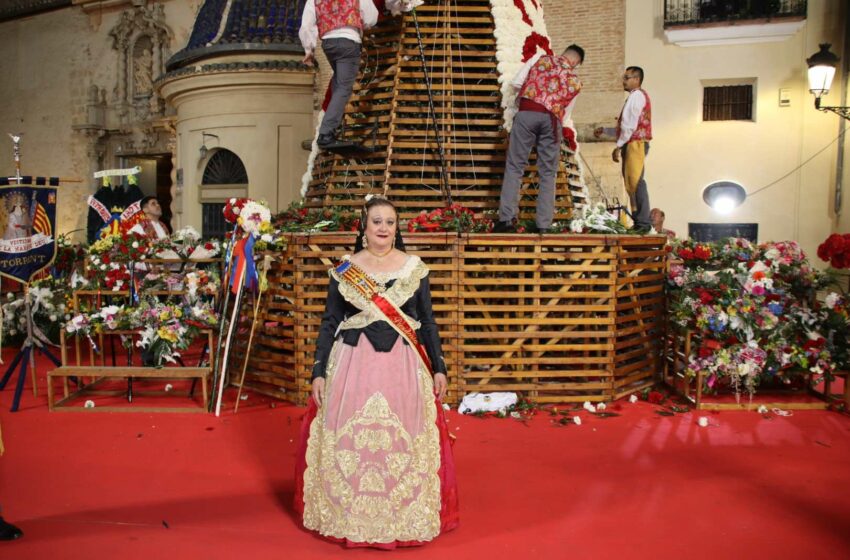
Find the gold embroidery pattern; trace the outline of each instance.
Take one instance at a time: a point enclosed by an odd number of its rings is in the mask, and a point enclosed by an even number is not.
[[[438,471],[440,464],[439,436],[436,425],[436,409],[430,397],[433,387],[430,375],[419,366],[417,373],[424,402],[423,427],[414,438],[409,434],[384,396],[378,391],[335,432],[327,428],[325,419],[326,409],[322,408],[311,425],[306,458],[307,466],[304,476],[304,526],[324,535],[367,543],[386,543],[394,541],[428,541],[439,535],[441,498]],[[333,389],[333,381],[340,342],[336,342],[328,370],[328,395]],[[357,450],[337,449],[340,443]]]
[[[354,437],[355,449],[360,450],[366,448],[373,453],[378,450],[389,451],[392,445],[392,438],[389,432],[385,430],[374,430],[364,429],[357,432]]]
[[[409,455],[402,453],[389,453],[387,457],[387,465],[391,475],[396,479],[399,479],[401,475],[408,466],[411,459]]]
[[[336,450],[336,460],[339,468],[345,478],[350,478],[356,471],[360,461],[359,455],[356,452],[348,450]]]
[[[361,477],[359,487],[359,492],[374,493],[386,493],[386,486],[383,478],[380,472],[376,468],[372,467],[367,470],[365,474]]]

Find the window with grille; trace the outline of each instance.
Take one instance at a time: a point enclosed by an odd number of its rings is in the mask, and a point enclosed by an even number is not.
[[[733,85],[731,86],[704,86],[703,111],[703,121],[753,120],[753,85]]]
[[[231,197],[241,197],[247,195],[248,183],[248,176],[244,164],[236,154],[226,149],[217,149],[210,157],[204,170],[201,188],[202,218],[202,237],[207,238],[221,238],[231,229],[223,218],[224,201]]]

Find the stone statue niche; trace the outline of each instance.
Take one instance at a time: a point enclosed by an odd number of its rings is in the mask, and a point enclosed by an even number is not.
[[[136,41],[133,49],[132,62],[132,76],[133,96],[136,100],[149,98],[153,91],[153,43],[149,35],[140,35]]]

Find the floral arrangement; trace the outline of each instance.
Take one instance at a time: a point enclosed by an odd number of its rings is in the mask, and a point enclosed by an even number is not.
[[[850,234],[832,234],[817,248],[817,254],[819,258],[830,263],[833,268],[838,269],[850,268]]]
[[[265,202],[244,198],[231,198],[225,205],[223,212],[225,220],[229,223],[239,225],[245,233],[248,233],[256,237],[264,233],[271,233],[273,230],[271,222],[271,212],[268,206]]]
[[[443,208],[439,208],[428,212],[424,210],[416,217],[408,221],[408,232],[470,232],[475,233],[492,231],[494,221],[488,217],[477,218],[473,211],[457,203]]]
[[[151,251],[156,258],[169,259],[196,260],[211,259],[220,255],[222,247],[220,240],[216,239],[202,241],[200,233],[191,226],[187,226],[177,231],[167,239],[151,241]]]
[[[600,233],[623,234],[628,232],[627,228],[619,221],[618,217],[609,211],[604,203],[599,203],[592,205],[588,204],[582,208],[581,216],[572,220],[569,225],[569,231],[576,233]]]
[[[86,253],[86,249],[80,244],[72,244],[69,239],[65,234],[59,234],[56,239],[56,256],[51,271],[51,276],[64,278],[72,276],[74,272],[81,271],[83,263]]]
[[[828,279],[810,266],[803,252],[795,242],[781,242],[756,245],[744,239],[729,239],[718,243],[698,243],[688,240],[678,242],[672,253],[682,260],[671,265],[668,279],[670,316],[673,324],[696,331],[699,343],[686,368],[687,375],[695,376],[699,370],[705,374],[706,389],[715,390],[725,386],[731,387],[737,395],[744,390],[752,396],[759,384],[768,379],[777,379],[787,383],[802,369],[819,376],[826,375],[840,365],[831,333],[839,325],[846,329],[846,307],[834,294],[827,298],[828,304],[817,302],[814,294],[828,283]]]
[[[189,302],[194,302],[200,299],[209,299],[219,292],[220,286],[220,277],[217,267],[208,269],[194,269],[187,272],[175,272],[163,269],[144,272],[140,272],[138,291],[143,294],[155,291],[186,291],[185,296]]]
[[[71,295],[67,282],[63,279],[50,276],[40,280],[35,281],[30,284],[30,300],[33,319],[34,334],[43,340],[45,338],[54,343],[58,343],[59,337],[59,329],[63,321],[70,318],[68,311],[70,307],[69,302]],[[2,324],[3,336],[16,340],[26,336],[26,324],[24,292],[6,293],[6,300],[2,302]]]
[[[359,213],[352,211],[351,207],[306,208],[301,201],[293,203],[285,210],[274,217],[273,222],[275,229],[285,232],[323,231],[350,231],[355,232],[359,230],[360,224]]]
[[[92,313],[81,313],[69,319],[65,325],[66,331],[71,334],[90,337],[105,330],[140,330],[140,337],[134,345],[142,350],[145,365],[160,366],[165,362],[175,363],[180,350],[185,350],[202,329],[215,327],[218,322],[217,315],[209,303],[197,302],[193,304],[181,303],[166,303],[153,300],[141,302],[138,307],[119,306],[113,305],[104,307]],[[125,339],[125,346],[133,343],[129,337]]]

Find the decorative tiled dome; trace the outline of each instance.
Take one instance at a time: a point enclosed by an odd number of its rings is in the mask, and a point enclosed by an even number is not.
[[[305,0],[206,0],[200,9],[187,45],[167,62],[167,70],[172,71],[192,62],[211,56],[239,52],[264,52],[300,54],[304,52],[299,40],[298,35]]]

